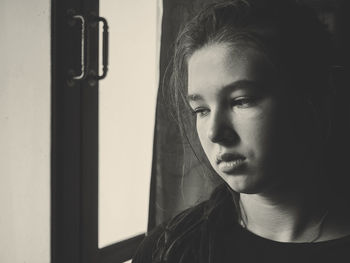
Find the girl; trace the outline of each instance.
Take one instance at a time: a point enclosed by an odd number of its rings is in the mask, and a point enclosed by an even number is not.
[[[132,262],[350,262],[350,223],[344,195],[340,194],[344,172],[341,153],[337,150],[332,127],[333,112],[332,96],[333,92],[330,85],[331,55],[330,39],[324,27],[311,10],[292,1],[283,0],[234,0],[229,2],[209,5],[188,23],[179,35],[176,43],[171,82],[179,115],[186,109],[194,114],[193,124],[182,122],[184,131],[195,129],[208,164],[222,180],[222,184],[214,191],[209,200],[187,210],[157,228],[148,235],[139,248]]]

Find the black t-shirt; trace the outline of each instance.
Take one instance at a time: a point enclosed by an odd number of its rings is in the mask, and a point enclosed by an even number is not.
[[[209,209],[216,203],[212,202],[215,197],[177,216],[178,228],[170,227],[176,232],[173,239],[170,238],[170,243],[178,245],[177,246],[167,261],[159,261],[155,252],[167,242],[164,234],[170,223],[164,224],[154,229],[145,239],[141,244],[133,259],[133,263],[168,262],[186,263],[190,262],[233,263],[255,263],[259,262],[276,263],[332,263],[343,262],[350,263],[350,236],[345,237],[333,240],[310,243],[295,243],[279,242],[267,239],[256,235],[243,228],[234,220],[235,212],[230,209],[234,206],[226,194],[225,201],[220,205],[216,205],[216,210]],[[208,210],[212,211],[213,223],[207,224],[206,220],[199,220]],[[187,238],[181,238],[185,235],[183,229],[191,229],[191,231],[186,231]],[[211,231],[211,238],[206,238],[206,234]],[[211,247],[205,245],[210,242],[215,242]]]
[[[237,228],[235,240],[236,239],[240,241],[236,243],[236,248],[231,248],[239,250],[237,261],[226,261],[229,262],[240,262],[244,263],[257,262],[281,262],[320,263],[327,262],[331,263],[342,262],[350,262],[350,236],[345,237],[333,240],[310,243],[295,243],[279,242],[263,238],[252,233],[241,227]]]

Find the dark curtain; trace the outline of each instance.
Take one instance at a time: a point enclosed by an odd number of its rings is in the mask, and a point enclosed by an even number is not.
[[[166,70],[173,53],[173,47],[179,28],[204,5],[216,0],[163,0],[163,14],[160,61],[160,86],[157,102],[156,120],[154,140],[154,149],[152,173],[149,218],[149,230],[188,207],[206,199],[219,181],[215,179],[211,170],[206,168],[195,156],[187,143],[183,143],[178,126],[171,112],[171,107],[161,87],[166,90],[167,86]],[[349,72],[349,30],[347,26],[349,21],[350,1],[346,0],[306,0],[300,1],[309,5],[317,11],[321,19],[325,22],[332,33],[337,52],[334,57],[335,71],[335,81],[338,88],[339,104],[338,111],[349,111],[348,93],[349,82],[346,77]],[[198,141],[194,139],[195,146],[199,148]],[[337,117],[342,118],[341,114]]]

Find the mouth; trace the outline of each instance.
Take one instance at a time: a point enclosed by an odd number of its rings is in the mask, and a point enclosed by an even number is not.
[[[217,165],[220,171],[224,173],[230,174],[234,174],[240,170],[242,170],[239,168],[242,168],[245,163],[246,158],[243,156],[238,154],[228,153],[224,153],[226,154],[218,155],[217,160]]]

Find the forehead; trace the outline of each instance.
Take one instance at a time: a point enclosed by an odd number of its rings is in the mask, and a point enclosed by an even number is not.
[[[215,44],[206,46],[196,51],[188,60],[188,94],[202,94],[210,91],[216,91],[226,86],[242,80],[255,81],[255,82],[264,81],[271,77],[272,71],[272,67],[263,53],[253,48],[234,47],[223,44]]]

